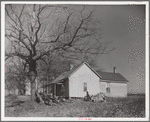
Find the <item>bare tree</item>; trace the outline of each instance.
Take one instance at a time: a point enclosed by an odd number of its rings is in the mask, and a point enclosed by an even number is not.
[[[80,6],[58,5],[43,5],[39,4],[29,5],[11,5],[5,5],[6,15],[6,32],[5,37],[9,40],[12,45],[12,51],[10,52],[6,50],[6,60],[11,57],[18,57],[25,61],[24,69],[29,77],[31,81],[31,98],[33,101],[34,97],[35,80],[37,76],[37,62],[41,60],[42,61],[44,60],[44,56],[55,54],[61,55],[65,58],[70,58],[74,59],[75,58],[79,59],[86,58],[90,57],[94,55],[104,54],[109,52],[113,50],[113,49],[106,50],[108,44],[100,42],[101,37],[100,33],[101,33],[99,26],[99,21],[94,18],[94,10],[87,6]]]
[[[55,55],[48,55],[50,56],[45,56],[43,57],[43,61],[39,61],[38,64],[38,76],[40,80],[41,82],[42,80],[41,84],[42,82],[45,89],[46,89],[46,93],[48,93],[47,90],[48,86],[47,88],[46,85],[50,84],[50,82],[51,82],[58,76],[64,72],[69,70],[70,69],[70,65],[71,61],[66,59],[64,59],[58,55],[57,56]]]

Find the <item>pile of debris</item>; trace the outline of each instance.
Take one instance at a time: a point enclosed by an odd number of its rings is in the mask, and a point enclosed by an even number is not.
[[[103,93],[99,93],[95,95],[93,95],[91,96],[91,100],[94,102],[98,101],[105,102],[106,102],[105,94]]]
[[[58,97],[54,96],[54,98],[52,94],[48,95],[43,93],[38,93],[37,91],[35,92],[36,100],[38,103],[41,103],[52,106],[56,104],[60,104],[61,105],[60,101],[64,101],[66,100],[62,97]]]
[[[105,95],[104,93],[99,93],[95,95],[91,95],[91,97],[87,91],[87,95],[84,97],[84,101],[88,101],[97,102],[97,101],[106,102]]]

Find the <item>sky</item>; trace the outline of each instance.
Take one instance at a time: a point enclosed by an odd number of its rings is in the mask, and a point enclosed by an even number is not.
[[[99,5],[95,6],[90,6],[95,9],[95,13],[94,16],[98,18],[100,20],[101,26],[101,41],[108,41],[113,43],[109,44],[110,48],[115,47],[116,49],[110,53],[109,54],[101,55],[96,58],[98,68],[102,69],[107,72],[113,72],[113,67],[115,66],[116,67],[116,71],[117,73],[121,73],[129,82],[128,83],[128,93],[145,93],[145,6],[139,5]]]
[[[128,93],[145,93],[145,6],[139,5],[126,5],[120,6],[113,5],[109,6],[97,6],[95,15],[100,19],[101,24],[102,36],[102,40],[107,41],[111,41],[110,48],[115,47],[116,49],[112,52],[107,55],[102,55],[98,57],[97,56],[97,61],[98,67],[99,67],[105,70],[103,71],[109,72],[113,72],[113,68],[114,66],[116,67],[116,71],[117,73],[121,73],[129,82],[128,83]]]

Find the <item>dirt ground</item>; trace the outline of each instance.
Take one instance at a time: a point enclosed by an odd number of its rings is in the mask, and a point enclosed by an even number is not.
[[[126,98],[106,98],[106,102],[102,102],[98,101],[98,102],[83,101],[83,99],[69,99],[64,102],[61,102],[61,105],[57,104],[53,106],[37,103],[34,101],[31,102],[29,99],[29,96],[23,97],[17,97],[10,95],[5,97],[5,117],[145,117],[145,97],[144,95],[140,96],[130,96]]]

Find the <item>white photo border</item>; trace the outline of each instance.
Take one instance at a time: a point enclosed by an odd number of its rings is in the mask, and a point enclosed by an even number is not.
[[[4,1],[6,2],[1,2],[1,120],[4,121],[82,121],[81,119],[79,120],[79,117],[70,117],[72,118],[66,117],[25,117],[5,117],[4,114],[5,94],[5,72],[4,73],[5,67],[5,4],[46,4],[66,4],[89,5],[134,5],[145,5],[146,11],[146,23],[145,28],[146,32],[145,33],[146,40],[145,46],[146,50],[145,61],[145,78],[146,82],[145,85],[146,91],[145,98],[146,102],[145,111],[146,111],[145,118],[104,118],[96,117],[98,118],[90,117],[92,121],[148,121],[149,119],[149,2],[147,1],[137,1],[139,2],[133,1],[116,1],[118,2],[112,1],[72,1],[53,1],[49,2],[45,1],[29,1],[31,2],[23,1]],[[83,122],[84,120],[85,121],[84,117],[83,118]]]

